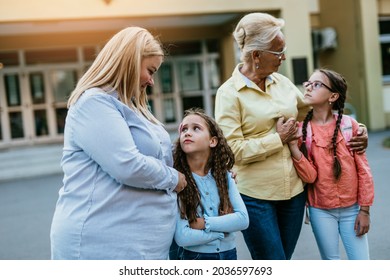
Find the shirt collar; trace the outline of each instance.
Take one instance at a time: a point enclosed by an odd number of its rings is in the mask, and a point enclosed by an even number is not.
[[[237,91],[239,91],[245,87],[252,88],[258,90],[259,90],[259,87],[252,81],[247,77],[240,72],[241,67],[242,69],[243,63],[239,63],[234,70],[232,76],[234,80],[234,85]],[[266,80],[266,87],[271,84],[275,83],[278,81],[278,77],[273,73],[273,74],[269,75]]]

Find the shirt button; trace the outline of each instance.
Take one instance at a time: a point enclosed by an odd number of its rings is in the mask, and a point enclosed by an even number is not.
[[[213,210],[213,208],[211,207],[208,209]]]
[[[219,252],[221,250],[218,248],[215,250]]]
[[[206,195],[209,195],[209,192],[206,192]]]

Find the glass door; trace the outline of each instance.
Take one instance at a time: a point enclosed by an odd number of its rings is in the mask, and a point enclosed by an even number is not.
[[[56,69],[50,70],[49,78],[50,82],[50,86],[52,95],[52,117],[53,123],[52,123],[54,135],[58,136],[64,133],[65,120],[67,112],[67,100],[74,89],[77,82],[77,70],[73,68],[67,69]]]
[[[33,122],[31,125],[33,129],[32,134],[34,138],[41,138],[48,137],[49,133],[47,105],[47,92],[44,81],[44,72],[33,72],[28,75],[29,77],[30,95],[32,111],[32,118]]]
[[[21,78],[19,73],[5,73],[3,76],[3,84],[5,95],[5,103],[2,107],[2,123],[6,125],[4,125],[4,131],[2,131],[2,139],[10,141],[11,140],[23,140],[25,137],[25,127],[23,107],[21,89]]]
[[[6,94],[0,94],[0,144],[6,146],[10,144],[25,144],[29,143],[59,141],[63,136],[64,128],[67,111],[67,99],[74,88],[77,81],[77,71],[75,68],[58,70],[42,69],[32,69],[23,75],[17,72],[7,72],[0,76],[0,90]]]

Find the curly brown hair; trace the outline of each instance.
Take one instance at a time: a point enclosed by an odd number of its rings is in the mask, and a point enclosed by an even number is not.
[[[185,111],[183,119],[184,118],[190,115],[196,115],[205,120],[211,137],[216,137],[218,141],[217,145],[211,149],[210,157],[209,157],[204,171],[206,174],[210,170],[212,175],[216,182],[220,199],[219,210],[219,214],[221,215],[234,212],[229,197],[227,172],[232,169],[235,161],[234,155],[225,138],[222,131],[214,119],[206,114],[201,108],[192,108]],[[174,168],[182,173],[186,176],[187,186],[183,191],[178,194],[178,200],[181,218],[185,218],[189,220],[190,223],[196,220],[197,216],[197,207],[201,207],[203,212],[203,207],[200,200],[200,195],[193,176],[188,164],[185,153],[183,151],[180,144],[180,135],[176,142],[173,155],[174,159]]]

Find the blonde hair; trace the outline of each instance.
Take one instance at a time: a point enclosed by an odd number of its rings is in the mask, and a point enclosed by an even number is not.
[[[161,44],[148,30],[138,27],[128,27],[115,34],[106,44],[100,52],[90,67],[78,82],[68,101],[68,108],[73,105],[86,90],[95,87],[110,88],[109,93],[116,90],[120,101],[132,108],[142,113],[146,118],[155,123],[160,123],[152,114],[148,108],[146,89],[140,91],[140,72],[142,59],[151,56],[160,56],[164,57],[164,52]]]
[[[271,45],[271,41],[278,35],[283,36],[281,30],[285,23],[283,19],[278,19],[271,15],[264,13],[251,13],[246,15],[241,19],[237,25],[233,34],[235,40],[241,52],[241,61],[245,62],[249,61],[252,52],[256,50],[265,50],[269,49]]]

